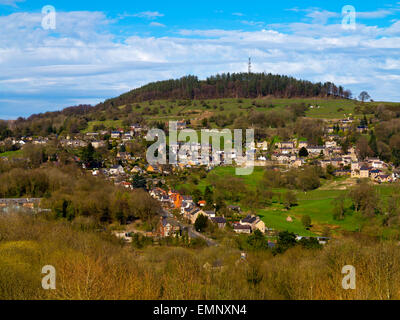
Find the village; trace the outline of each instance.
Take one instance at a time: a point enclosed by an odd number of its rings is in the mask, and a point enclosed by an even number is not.
[[[168,177],[183,171],[203,167],[209,172],[217,166],[232,165],[228,161],[228,157],[235,162],[241,154],[233,148],[227,155],[222,149],[214,153],[210,144],[198,143],[185,144],[181,142],[168,146],[180,157],[176,165],[160,165],[147,163],[143,152],[137,154],[128,151],[128,144],[132,142],[143,143],[149,129],[146,125],[134,124],[126,128],[120,128],[112,130],[102,130],[61,137],[24,137],[1,142],[0,144],[10,144],[22,149],[29,144],[45,146],[55,141],[63,148],[75,150],[92,146],[94,150],[108,149],[113,156],[102,160],[96,168],[88,168],[78,156],[74,156],[74,161],[91,171],[92,175],[101,177],[127,189],[145,188],[154,199],[158,200],[163,209],[158,227],[151,232],[146,232],[146,236],[163,238],[180,235],[190,227],[189,235],[193,237],[203,236],[192,227],[200,215],[204,216],[219,229],[225,229],[227,225],[234,233],[250,235],[257,230],[273,239],[277,231],[269,227],[256,215],[245,212],[238,205],[229,205],[228,209],[234,213],[237,219],[228,221],[225,216],[218,216],[212,205],[203,200],[196,203],[191,194],[181,194],[166,183]],[[244,152],[248,153],[242,166],[273,167],[277,170],[285,171],[291,168],[301,168],[308,164],[317,165],[327,170],[329,168],[334,176],[352,179],[368,179],[373,183],[391,183],[398,179],[398,171],[392,165],[377,158],[366,157],[362,160],[355,146],[349,146],[345,151],[341,144],[344,134],[349,130],[367,133],[368,127],[349,117],[335,122],[327,120],[325,133],[321,145],[312,145],[303,139],[294,138],[286,141],[276,139],[253,142]],[[176,121],[178,130],[190,129],[190,121]],[[120,231],[119,236],[130,242],[132,234]],[[206,158],[201,154],[205,151],[210,155]],[[178,152],[185,145],[185,152]],[[216,244],[212,239],[206,238],[211,243]],[[326,240],[317,238],[322,243]],[[252,163],[250,159],[249,154],[252,155]],[[275,245],[271,240],[271,246]]]

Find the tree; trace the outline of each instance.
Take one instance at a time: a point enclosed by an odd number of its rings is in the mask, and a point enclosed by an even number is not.
[[[366,216],[372,216],[376,214],[379,210],[379,197],[374,187],[370,185],[366,182],[363,182],[351,190],[349,194],[353,202],[354,207],[356,212],[360,211]]]
[[[88,168],[96,167],[98,164],[98,160],[100,156],[96,151],[91,143],[89,143],[88,146],[83,148],[81,152],[81,159],[85,164]]]
[[[377,155],[378,153],[377,141],[376,137],[374,133],[374,131],[372,131],[370,136],[369,145],[370,149],[374,152],[374,155]]]
[[[369,94],[365,91],[362,91],[359,96],[359,101],[360,99],[363,103],[367,100],[371,98]]]
[[[202,198],[202,194],[200,190],[199,189],[195,189],[192,194],[192,197],[195,204],[199,204],[198,203]]]
[[[362,160],[369,156],[373,156],[373,150],[370,148],[368,139],[364,136],[361,136],[358,140],[356,144],[358,151],[359,149],[359,154]]]
[[[311,219],[309,215],[303,215],[301,219],[301,221],[303,225],[306,229],[309,229],[311,226]]]
[[[300,245],[307,249],[318,249],[322,248],[322,246],[319,242],[317,238],[313,237],[309,238],[302,238],[299,242]]]
[[[336,220],[343,220],[345,216],[345,197],[342,195],[340,195],[340,196],[333,200],[332,203],[334,205],[333,212],[333,218]]]
[[[290,190],[285,193],[284,198],[283,205],[284,203],[285,208],[289,210],[292,207],[296,205],[297,205],[297,200],[296,195]]]
[[[299,157],[308,157],[309,154],[307,149],[304,147],[302,147],[299,151]]]
[[[264,236],[261,231],[257,229],[257,230],[254,231],[252,235],[251,235],[247,238],[247,242],[250,247],[254,249],[264,249],[268,248],[268,246],[267,241],[266,241]]]
[[[201,214],[199,214],[195,222],[194,226],[196,231],[201,232],[202,232],[207,228],[208,224],[208,219],[205,215]]]
[[[204,199],[206,202],[206,208],[210,208],[209,209],[213,208],[213,201],[214,203],[213,197],[213,193],[210,187],[211,186],[206,186],[204,194]]]
[[[278,234],[277,246],[275,250],[276,253],[282,253],[287,250],[287,249],[296,245],[297,243],[296,239],[296,235],[292,232],[287,231],[283,231]]]

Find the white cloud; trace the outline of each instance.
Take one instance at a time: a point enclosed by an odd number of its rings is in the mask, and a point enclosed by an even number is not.
[[[17,7],[17,3],[19,2],[23,2],[26,0],[0,0],[0,5],[5,5],[15,7]]]
[[[265,25],[265,23],[261,21],[252,21],[242,20],[241,23],[247,25],[252,26],[256,26],[261,27]]]
[[[157,11],[144,11],[146,12],[142,12],[134,14],[133,16],[142,18],[153,19],[154,19],[165,16],[163,15],[165,14],[160,13]]]
[[[54,109],[82,102],[97,102],[102,99],[109,98],[151,81],[173,78],[194,73],[201,78],[220,72],[239,72],[247,70],[247,57],[252,56],[254,71],[285,74],[313,81],[332,81],[350,88],[356,95],[365,88],[375,100],[400,100],[400,94],[397,89],[400,85],[400,44],[399,23],[395,22],[387,28],[369,27],[358,23],[356,32],[343,30],[340,25],[319,25],[303,23],[270,26],[264,29],[255,31],[212,29],[207,30],[179,30],[175,36],[156,37],[135,35],[117,42],[107,27],[112,23],[102,12],[59,12],[57,16],[57,29],[55,33],[41,29],[41,14],[16,13],[0,18],[0,54],[0,114],[26,115],[34,112]]]
[[[157,27],[166,27],[164,24],[156,22],[152,22],[151,21],[150,26]]]
[[[393,9],[389,10],[385,9],[381,9],[379,10],[367,12],[356,12],[358,18],[367,19],[371,19],[384,18],[390,15],[393,15],[397,9]]]
[[[309,12],[306,16],[312,19],[313,23],[318,24],[326,24],[330,18],[338,17],[340,15],[336,12],[332,12],[324,10],[320,11],[313,11]]]

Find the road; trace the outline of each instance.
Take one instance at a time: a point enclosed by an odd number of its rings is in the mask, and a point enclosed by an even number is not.
[[[172,214],[167,211],[163,208],[162,209],[161,215],[166,218],[167,218],[168,222],[173,223],[177,223],[180,227],[183,230],[187,230],[188,234],[190,238],[200,238],[206,241],[207,245],[210,246],[217,246],[218,244],[216,241],[196,231],[192,225],[189,225],[178,220],[174,218]]]

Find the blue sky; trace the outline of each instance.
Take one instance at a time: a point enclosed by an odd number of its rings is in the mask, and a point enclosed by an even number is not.
[[[356,95],[366,89],[375,100],[400,101],[400,1],[379,2],[373,1],[224,1],[95,1],[30,1],[0,0],[0,118],[10,119],[35,113],[55,110],[82,103],[96,103],[152,81],[174,78],[193,73],[201,78],[221,72],[241,72],[247,70],[247,57],[251,55],[253,62],[253,71],[285,74],[313,81],[332,81],[349,89]],[[44,5],[53,5],[56,10],[56,30],[44,30],[41,25],[43,16],[41,10]],[[353,5],[356,10],[356,29],[344,29],[341,24],[343,18],[341,13],[343,5]]]

